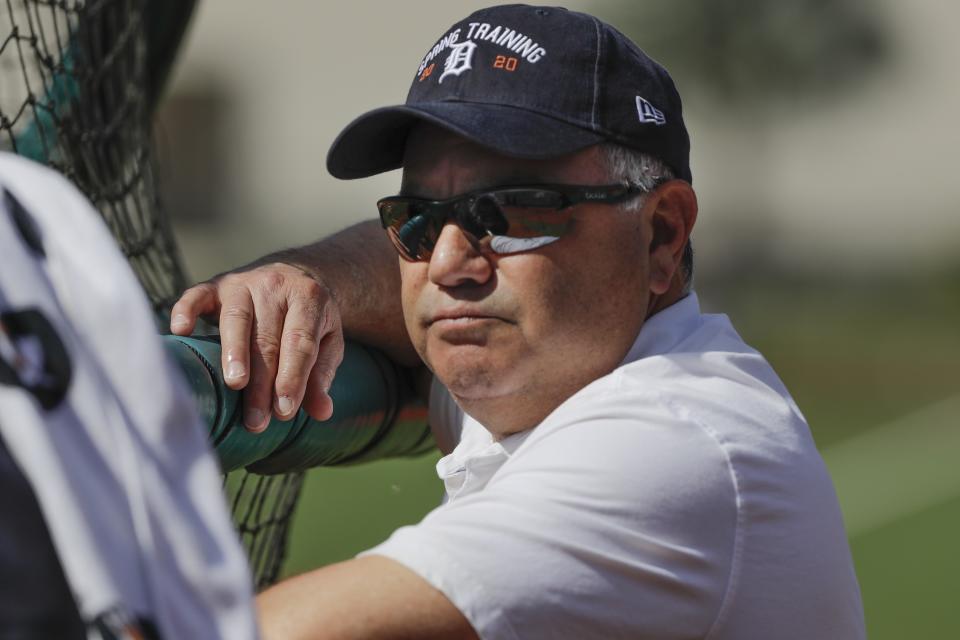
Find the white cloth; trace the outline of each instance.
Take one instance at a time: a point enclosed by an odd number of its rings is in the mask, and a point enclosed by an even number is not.
[[[31,250],[0,192],[0,312],[13,315],[32,308],[46,319],[66,351],[72,370],[65,398],[46,410],[31,392],[15,384],[0,384],[0,431],[10,451],[31,484],[83,619],[88,622],[104,616],[114,620],[150,619],[162,638],[256,638],[249,570],[225,506],[218,469],[184,384],[164,351],[144,295],[97,214],[70,183],[56,173],[10,154],[0,154],[0,190],[12,194],[28,214],[28,225],[38,230],[45,256]],[[0,331],[0,356],[15,367],[22,382],[43,381],[42,360],[50,342]]]
[[[621,367],[575,394],[532,430],[495,442],[484,428],[457,408],[440,387],[433,390],[430,416],[439,430],[438,441],[459,439],[459,445],[436,465],[447,490],[447,500],[417,525],[399,529],[386,542],[367,552],[391,557],[415,571],[443,593],[463,612],[482,638],[670,639],[675,638],[856,640],[865,637],[861,599],[834,489],[801,413],[767,362],[741,340],[725,316],[701,314],[695,294],[649,318]]]

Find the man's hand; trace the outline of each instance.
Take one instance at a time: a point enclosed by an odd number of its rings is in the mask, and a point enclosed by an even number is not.
[[[190,335],[199,316],[218,318],[222,347],[222,367],[226,384],[234,390],[244,389],[244,425],[252,432],[263,431],[269,422],[271,412],[281,419],[290,419],[302,403],[311,416],[319,420],[329,419],[334,409],[328,392],[336,370],[343,358],[344,346],[340,310],[329,289],[321,282],[296,267],[281,263],[271,263],[228,273],[196,285],[187,290],[172,309],[170,329],[176,335]]]

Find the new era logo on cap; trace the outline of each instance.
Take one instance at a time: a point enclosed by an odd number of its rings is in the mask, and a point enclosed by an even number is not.
[[[651,103],[640,96],[636,96],[636,104],[639,117],[641,122],[662,125],[666,124],[666,118],[663,112],[656,108]]]

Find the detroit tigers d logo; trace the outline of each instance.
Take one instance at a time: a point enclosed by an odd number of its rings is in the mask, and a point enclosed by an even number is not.
[[[461,43],[450,45],[450,52],[445,61],[444,66],[444,71],[438,80],[438,84],[442,83],[444,79],[449,75],[458,76],[467,71],[472,69],[472,58],[477,46],[475,42],[468,40]]]

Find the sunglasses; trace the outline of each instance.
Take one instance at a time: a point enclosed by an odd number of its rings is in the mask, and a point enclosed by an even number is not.
[[[556,241],[573,225],[573,205],[586,202],[608,204],[620,203],[646,192],[644,188],[627,184],[594,186],[562,185],[513,186],[475,191],[444,200],[431,200],[402,196],[385,197],[377,203],[382,225],[401,256],[408,261],[428,260],[442,230],[448,219],[479,240],[488,239],[490,249],[498,255],[532,250]]]

